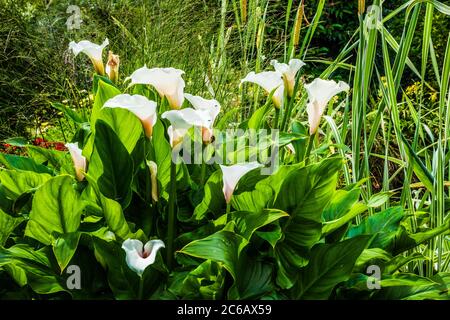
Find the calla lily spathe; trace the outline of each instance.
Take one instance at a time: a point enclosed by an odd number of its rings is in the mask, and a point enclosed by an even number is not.
[[[157,178],[158,168],[157,164],[153,161],[151,161],[147,160],[147,166],[149,167],[151,182],[151,189],[152,187],[151,194],[152,199],[154,202],[158,202],[158,182]]]
[[[178,109],[182,106],[184,99],[184,91],[185,83],[182,77],[185,71],[173,68],[152,68],[150,69],[145,66],[133,72],[131,76],[125,79],[124,81],[131,80],[130,85],[139,84],[147,84],[153,86],[161,97],[161,98],[166,97],[170,105],[171,109]]]
[[[186,93],[185,97],[192,105],[196,110],[201,111],[204,119],[204,124],[202,127],[202,140],[206,143],[210,143],[212,139],[213,135],[213,125],[219,113],[220,113],[221,107],[218,101],[214,99],[209,100],[201,97],[200,96],[196,96]]]
[[[245,78],[241,80],[241,83],[245,82],[249,82],[254,83],[260,86],[269,94],[274,90],[275,91],[272,97],[272,100],[276,108],[280,108],[283,103],[284,95],[284,84],[282,76],[279,72],[273,71],[269,71],[258,73],[251,71]]]
[[[272,60],[271,63],[275,70],[282,75],[285,87],[287,88],[287,92],[290,97],[292,97],[294,93],[295,82],[297,73],[305,64],[304,62],[298,59],[291,59],[288,64],[284,63],[280,63],[276,60]]]
[[[126,254],[126,262],[129,268],[135,272],[141,277],[147,267],[155,262],[156,257],[158,250],[165,247],[164,242],[160,240],[151,240],[146,243],[144,247],[143,243],[139,240],[135,239],[128,239],[123,242],[122,247]]]
[[[68,143],[64,146],[66,146],[72,158],[74,165],[77,180],[82,181],[85,177],[84,173],[86,172],[87,163],[86,159],[82,154],[82,149],[79,148],[78,143]]]
[[[141,95],[119,94],[105,102],[103,107],[116,108],[123,108],[128,110],[137,116],[140,120],[144,128],[145,133],[148,138],[150,138],[152,134],[152,130],[157,120],[156,106],[156,102],[152,101]]]
[[[342,81],[336,82],[332,80],[324,80],[317,77],[313,82],[304,86],[308,94],[309,100],[307,106],[308,120],[310,127],[310,133],[311,135],[315,134],[319,126],[321,118],[330,99],[341,92],[350,90],[350,88],[348,84]]]
[[[170,140],[170,143],[173,148],[181,142],[189,129],[194,126],[202,127],[205,123],[206,116],[206,112],[198,110],[191,108],[187,108],[179,110],[172,110],[164,112],[161,116],[161,118],[170,120],[171,126],[167,129]]]
[[[223,191],[225,199],[227,204],[230,202],[232,195],[239,181],[244,175],[250,171],[262,166],[263,165],[257,162],[249,162],[251,163],[237,164],[229,166],[219,165],[222,171],[223,177]]]
[[[89,57],[92,62],[97,73],[103,76],[105,72],[104,68],[102,56],[103,50],[109,44],[109,40],[105,39],[101,45],[96,44],[86,40],[81,41],[77,43],[72,40],[69,44],[69,48],[74,54],[76,56],[81,52],[85,53]]]

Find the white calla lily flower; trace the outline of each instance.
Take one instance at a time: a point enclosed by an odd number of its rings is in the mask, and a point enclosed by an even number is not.
[[[138,117],[143,125],[144,131],[147,137],[150,138],[152,134],[153,127],[157,121],[156,102],[152,101],[141,95],[120,94],[108,100],[104,103],[103,108],[120,108],[127,109]]]
[[[72,40],[69,44],[69,48],[74,54],[76,57],[80,52],[85,53],[89,57],[92,62],[97,73],[104,76],[105,72],[102,55],[103,49],[109,44],[109,40],[105,39],[101,45],[96,44],[86,40],[81,41],[77,43]]]
[[[202,138],[203,142],[207,143],[211,142],[213,135],[213,125],[219,113],[220,113],[221,107],[218,101],[214,99],[209,100],[201,97],[200,96],[196,96],[186,93],[185,97],[192,105],[195,109],[201,112],[205,121],[204,125],[202,127]]]
[[[227,204],[230,202],[232,195],[240,179],[247,173],[255,169],[264,166],[257,162],[249,162],[251,163],[237,164],[229,166],[220,165],[223,175],[223,191],[225,199]]]
[[[161,116],[161,118],[170,120],[171,125],[168,129],[168,134],[170,139],[170,143],[173,148],[180,143],[187,132],[191,127],[196,126],[202,127],[205,123],[206,119],[206,113],[202,111],[196,110],[192,108],[186,108],[179,110],[172,110],[164,112]]]
[[[162,98],[166,97],[172,109],[178,109],[182,106],[184,99],[184,91],[185,83],[182,77],[185,71],[173,68],[152,68],[150,69],[145,66],[133,72],[131,76],[125,79],[125,81],[131,80],[130,85],[139,84],[147,84],[153,86]]]
[[[160,240],[151,240],[146,243],[144,247],[143,243],[139,240],[133,239],[127,239],[122,243],[122,248],[126,253],[126,262],[129,268],[135,272],[141,277],[147,267],[155,262],[157,253],[160,248],[165,248],[164,242]]]
[[[274,71],[269,71],[258,73],[251,71],[245,78],[241,80],[241,83],[245,82],[249,82],[254,83],[260,86],[269,94],[274,90],[275,91],[272,97],[272,100],[276,108],[280,108],[283,103],[284,95],[284,84],[281,73]]]
[[[278,73],[282,74],[284,82],[285,87],[287,88],[288,95],[292,98],[295,85],[296,76],[298,72],[305,64],[304,62],[298,59],[291,59],[288,64],[284,63],[280,63],[276,60],[271,60],[271,64]]]
[[[86,159],[82,154],[82,149],[79,149],[78,142],[76,143],[68,143],[65,145],[69,151],[73,161],[77,180],[82,181],[85,177],[84,173],[86,172],[87,163]]]
[[[341,92],[350,90],[350,88],[348,84],[342,81],[336,82],[332,80],[324,80],[317,77],[313,82],[304,86],[308,94],[309,100],[307,106],[308,120],[310,127],[310,133],[311,135],[315,134],[320,124],[321,118],[330,99]]]

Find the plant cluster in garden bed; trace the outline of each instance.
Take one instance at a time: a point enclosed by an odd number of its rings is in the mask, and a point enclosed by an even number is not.
[[[45,149],[60,151],[66,151],[67,149],[63,142],[53,141],[47,141],[42,138],[36,138],[31,141],[29,141],[23,138],[11,138],[4,140],[6,141],[0,144],[0,153],[25,156],[27,155],[26,149],[25,147],[29,145],[36,146],[40,148]]]
[[[450,221],[431,229],[427,220],[427,207],[421,212],[414,232],[410,227],[410,217],[401,206],[385,207],[391,194],[386,192],[374,195],[365,201],[360,201],[361,181],[337,188],[347,162],[322,135],[321,123],[334,124],[330,116],[322,123],[322,115],[337,95],[349,90],[348,84],[319,78],[308,84],[301,82],[302,61],[293,58],[287,63],[271,62],[275,71],[251,72],[241,82],[258,84],[268,95],[267,101],[238,125],[241,130],[280,131],[277,156],[278,166],[271,175],[263,174],[265,163],[253,161],[249,148],[234,148],[233,154],[221,163],[211,162],[203,156],[200,163],[175,162],[173,156],[186,141],[200,146],[200,153],[211,157],[240,143],[239,137],[221,140],[219,149],[216,144],[228,114],[221,115],[220,102],[184,93],[183,71],[172,68],[141,68],[119,83],[119,57],[111,53],[105,68],[101,54],[109,41],[99,45],[86,41],[69,44],[74,54],[86,53],[95,67],[93,93],[95,97],[89,117],[77,113],[68,107],[57,105],[78,128],[66,151],[49,149],[44,146],[23,145],[28,156],[0,154],[0,230],[0,298],[51,298],[180,299],[248,299],[447,298],[450,274],[441,272],[427,278],[416,275],[413,270],[399,272],[414,261],[427,259],[419,253],[403,255],[438,235],[449,234]],[[373,278],[367,273],[375,267],[381,278]],[[259,147],[273,153],[272,143]]]

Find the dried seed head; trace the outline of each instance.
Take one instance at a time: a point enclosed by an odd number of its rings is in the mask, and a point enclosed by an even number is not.
[[[106,67],[106,72],[108,76],[112,82],[116,82],[118,81],[119,73],[119,66],[120,62],[119,55],[115,55],[112,51],[109,51],[108,59]]]
[[[295,24],[294,26],[293,41],[294,46],[298,46],[300,38],[300,33],[302,25],[304,12],[304,4],[302,0],[297,10]]]
[[[363,15],[365,11],[365,0],[358,0],[358,15]]]

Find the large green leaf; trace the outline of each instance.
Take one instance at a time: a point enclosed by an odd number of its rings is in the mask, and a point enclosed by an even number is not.
[[[276,244],[281,240],[283,236],[279,221],[274,222],[276,223],[271,224],[268,228],[266,226],[265,230],[260,230],[255,232],[256,235],[262,239],[268,242],[272,247],[273,248],[275,248]]]
[[[5,244],[10,235],[14,230],[24,219],[21,217],[12,217],[4,212],[0,209],[0,246],[6,245]]]
[[[117,135],[107,123],[100,119],[96,123],[96,129],[94,147],[94,151],[92,155],[88,173],[96,180],[101,193],[107,197],[122,203],[126,208],[131,196],[131,184],[133,177],[133,162],[126,148],[125,148]]]
[[[243,212],[241,211],[232,213],[232,217],[236,224],[237,229],[240,235],[244,237],[249,242],[254,232],[260,228],[269,224],[283,217],[288,217],[288,214],[280,210],[274,209],[265,209],[261,212]]]
[[[7,191],[7,195],[13,200],[17,199],[20,195],[33,190],[37,188],[43,184],[52,177],[51,175],[44,173],[37,173],[30,171],[8,170],[4,170],[0,169],[0,182]]]
[[[201,203],[198,204],[195,209],[192,217],[196,220],[202,220],[206,218],[208,213],[211,212],[215,214],[220,214],[225,205],[225,200],[222,189],[223,188],[222,175],[221,170],[217,170],[209,177],[205,185],[204,190],[204,196]]]
[[[32,210],[29,216],[30,219],[26,228],[25,235],[29,236],[47,245],[52,244],[54,238],[56,238],[60,235],[77,231],[80,223],[81,216],[81,212],[83,208],[83,202],[80,201],[78,193],[74,189],[74,181],[71,176],[63,175],[49,180],[37,190],[34,196],[32,204]]]
[[[360,191],[359,189],[353,189],[348,191],[346,190],[337,190],[333,195],[330,201],[324,209],[322,215],[323,222],[327,222],[338,219],[345,215],[350,209],[359,199]]]
[[[365,212],[368,208],[366,204],[359,202],[355,204],[343,215],[343,216],[335,220],[325,222],[323,225],[322,229],[322,233],[323,235],[327,235],[337,230],[345,225],[346,225],[351,221],[357,216]],[[346,229],[344,229],[341,233],[345,233]]]
[[[278,266],[277,279],[277,284],[286,289],[292,287],[295,275],[298,271],[298,269],[306,265],[309,260],[309,255],[310,248],[320,240],[321,234],[322,224],[311,220],[298,217],[293,224],[289,225],[289,229],[283,232],[284,237],[276,243],[275,250],[275,255]]]
[[[53,174],[53,170],[37,162],[30,158],[17,155],[0,153],[0,163],[8,169],[15,169],[19,170],[30,171],[38,173],[44,173]]]
[[[383,265],[383,270],[382,270],[384,274],[391,274],[395,272],[403,266],[410,262],[417,260],[428,260],[429,258],[418,252],[413,252],[407,255],[407,256],[400,254],[390,260],[384,264]]]
[[[298,281],[293,289],[293,298],[298,299],[313,299],[317,300],[328,299],[334,287],[338,284],[348,279],[357,259],[364,249],[368,241],[368,237],[361,236],[333,244],[317,244],[311,251],[311,258],[309,264],[299,272]]]
[[[101,199],[101,204],[106,221],[110,229],[120,238],[125,239],[131,234],[131,231],[126,220],[121,207],[119,203],[113,200],[107,198],[103,196]]]
[[[27,151],[30,157],[40,164],[44,164],[52,168],[61,173],[65,173],[72,174],[74,171],[72,162],[70,157],[68,153],[63,151],[54,150],[31,145],[27,147]]]
[[[305,139],[301,139],[303,140],[297,140],[292,142],[292,144],[295,150],[295,155],[297,162],[299,162],[303,161],[305,153],[307,148],[307,144]],[[308,128],[298,121],[294,121],[291,125],[291,129],[293,133],[305,136],[309,134],[309,132]]]
[[[273,207],[284,211],[289,214],[289,218],[281,226],[284,235],[284,239],[280,240],[275,247],[275,253],[278,265],[277,284],[284,288],[290,288],[293,284],[293,280],[298,268],[305,266],[308,262],[309,256],[309,249],[321,239],[322,223],[322,212],[334,193],[337,181],[337,173],[342,164],[340,158],[329,158],[317,164],[301,168],[290,173],[284,180],[276,196]]]
[[[66,268],[76,251],[81,234],[78,232],[71,233],[67,233],[62,235],[56,239],[53,243],[53,251],[59,265],[61,272]]]
[[[94,100],[94,104],[92,109],[90,122],[92,128],[95,128],[95,124],[98,117],[103,106],[106,101],[121,93],[117,88],[112,85],[108,84],[102,80],[98,80],[97,88]]]
[[[230,272],[234,279],[236,279],[240,253],[244,247],[248,244],[247,240],[241,236],[231,231],[225,230],[221,230],[203,239],[193,241],[181,249],[179,252],[184,254],[203,259],[209,259],[218,263],[222,263],[225,269]]]
[[[439,235],[445,235],[450,234],[450,220],[448,220],[440,226],[426,231],[414,233],[414,234],[410,233],[401,225],[396,235],[392,250],[394,254],[398,254],[405,251],[413,248],[417,246],[430,240]]]
[[[127,222],[124,215],[122,208],[119,203],[115,201],[104,196],[99,190],[98,186],[91,176],[87,174],[86,179],[88,180],[94,194],[93,197],[97,198],[98,205],[99,205],[107,224],[110,230],[114,232],[115,235],[122,239],[126,239],[131,235],[131,231]]]
[[[233,285],[228,292],[228,299],[234,300],[251,299],[257,299],[273,290],[275,286],[272,280],[273,266],[272,264],[265,262],[258,256],[250,256],[244,251],[240,258],[238,265],[237,278]]]
[[[251,129],[257,130],[263,127],[264,125],[264,120],[267,114],[273,107],[271,103],[269,101],[272,101],[269,99],[267,103],[263,106],[256,110],[249,119],[248,122],[248,128]]]
[[[358,258],[356,262],[354,267],[353,272],[360,272],[365,273],[367,269],[365,268],[370,265],[377,265],[381,267],[387,262],[393,258],[389,253],[382,249],[378,248],[370,248],[368,249],[364,249],[360,256]]]
[[[404,213],[402,207],[392,207],[370,216],[362,221],[360,224],[349,229],[347,237],[351,238],[360,235],[374,235],[374,237],[370,244],[370,248],[380,248],[384,249],[389,248],[396,237],[400,222],[404,218]]]
[[[244,211],[259,212],[264,208],[268,207],[273,200],[275,194],[279,192],[279,190],[285,179],[290,173],[300,169],[303,165],[287,165],[283,166],[280,166],[276,172],[269,176],[262,179],[257,180],[251,175],[257,175],[261,176],[258,169],[250,172],[241,178],[231,200],[231,203],[234,208],[239,211]],[[250,177],[257,184],[249,184],[247,177]]]
[[[157,177],[161,185],[161,189],[159,193],[162,198],[168,199],[168,191],[170,180],[170,170],[172,153],[172,149],[170,145],[165,136],[165,129],[163,124],[159,118],[153,128],[152,140],[154,151],[154,160],[157,165],[158,169],[157,173]]]
[[[225,269],[216,262],[210,260],[206,260],[193,270],[187,274],[176,293],[184,299],[204,299],[213,300],[222,298],[225,276]]]
[[[50,259],[51,255],[51,251],[48,246],[39,250],[35,250],[30,246],[22,244],[19,244],[7,249],[0,248],[0,266],[12,266],[16,281],[17,281],[20,276],[22,285],[26,283],[38,294],[50,294],[64,291],[69,292],[66,288],[64,279],[54,272],[54,269]]]
[[[400,273],[393,275],[384,275],[380,280],[380,286],[384,288],[390,287],[405,286],[417,286],[417,287],[425,285],[431,285],[438,284],[429,278],[420,276],[415,274],[407,273]]]
[[[216,154],[225,159],[230,163],[238,163],[247,161],[249,162],[254,161],[258,156],[258,160],[262,163],[266,163],[271,160],[270,155],[272,152],[275,145],[281,148],[289,144],[294,141],[307,139],[303,136],[298,134],[272,131],[256,131],[252,130],[241,134],[234,135],[230,134],[223,134],[219,144],[224,148],[216,148]]]
[[[391,300],[448,300],[450,297],[449,293],[450,283],[450,273],[440,273],[428,278],[421,277],[417,275],[405,273],[392,276],[386,279],[381,279],[380,284],[382,288],[381,290],[376,290],[372,299]]]
[[[321,222],[322,212],[330,200],[335,190],[338,176],[337,174],[342,165],[342,159],[338,158],[330,158],[322,161],[317,164],[302,168],[291,173],[284,180],[281,187],[276,196],[273,206],[275,208],[283,210],[292,215],[293,219],[298,216],[314,221]]]
[[[110,126],[116,134],[130,155],[132,153],[135,147],[143,132],[142,125],[140,121],[134,114],[129,111],[125,109],[119,108],[103,108],[99,113],[98,120],[102,120]]]

